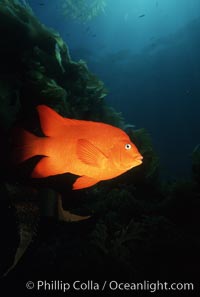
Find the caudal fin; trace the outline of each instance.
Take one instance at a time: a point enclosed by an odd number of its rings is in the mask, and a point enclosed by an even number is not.
[[[18,164],[27,160],[34,156],[38,155],[42,155],[42,153],[40,153],[40,146],[41,138],[23,129],[17,128],[16,128],[13,133],[13,139],[12,137],[13,142],[13,146],[12,159],[13,163]]]

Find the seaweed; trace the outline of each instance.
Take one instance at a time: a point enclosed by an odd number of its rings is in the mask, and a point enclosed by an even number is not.
[[[18,103],[12,107],[16,109],[16,114],[20,106],[22,112],[20,115],[26,114],[27,119],[31,116],[33,108],[39,104],[46,104],[54,108],[63,115],[80,119],[103,120],[117,125],[121,125],[121,116],[105,103],[105,99],[107,92],[103,82],[88,70],[86,63],[82,59],[78,62],[72,61],[67,46],[58,33],[51,29],[46,28],[34,15],[30,7],[23,6],[16,1],[7,1],[3,0],[0,10],[0,15],[3,25],[0,30],[1,38],[5,41],[0,50],[1,71],[0,75],[6,79],[9,89],[12,78],[15,84],[15,92],[18,97]],[[7,111],[4,117],[10,118]],[[18,40],[13,39],[14,35]]]

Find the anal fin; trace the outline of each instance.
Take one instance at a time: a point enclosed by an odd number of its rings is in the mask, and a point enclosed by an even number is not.
[[[73,185],[73,190],[76,190],[86,188],[94,185],[99,182],[99,180],[86,176],[82,176],[78,178],[77,178]]]
[[[42,178],[59,174],[64,173],[59,167],[53,159],[49,157],[43,157],[37,164],[34,169],[31,175],[32,178]]]

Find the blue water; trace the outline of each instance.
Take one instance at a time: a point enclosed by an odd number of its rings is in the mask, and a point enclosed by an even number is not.
[[[28,2],[42,23],[57,30],[68,45],[72,59],[76,60],[83,59],[88,63],[90,70],[96,74],[104,81],[109,93],[106,99],[117,111],[121,111],[127,123],[133,124],[138,128],[144,127],[151,135],[155,150],[161,159],[161,168],[164,175],[172,177],[185,177],[190,174],[191,164],[191,154],[193,149],[200,141],[200,21],[200,0],[107,0],[107,6],[104,13],[85,25],[65,18],[62,14],[61,4],[62,0],[43,0],[39,1],[29,0]]]

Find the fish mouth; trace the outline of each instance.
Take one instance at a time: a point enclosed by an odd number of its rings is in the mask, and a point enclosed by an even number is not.
[[[142,164],[143,156],[139,155],[135,160],[136,165],[138,165]]]
[[[143,157],[141,156],[140,156],[136,158],[136,160],[135,158],[133,162],[131,162],[130,166],[127,167],[130,169],[134,167],[138,166],[143,163],[142,162]]]
[[[142,160],[136,160],[135,164],[137,165],[135,166],[142,164]]]

